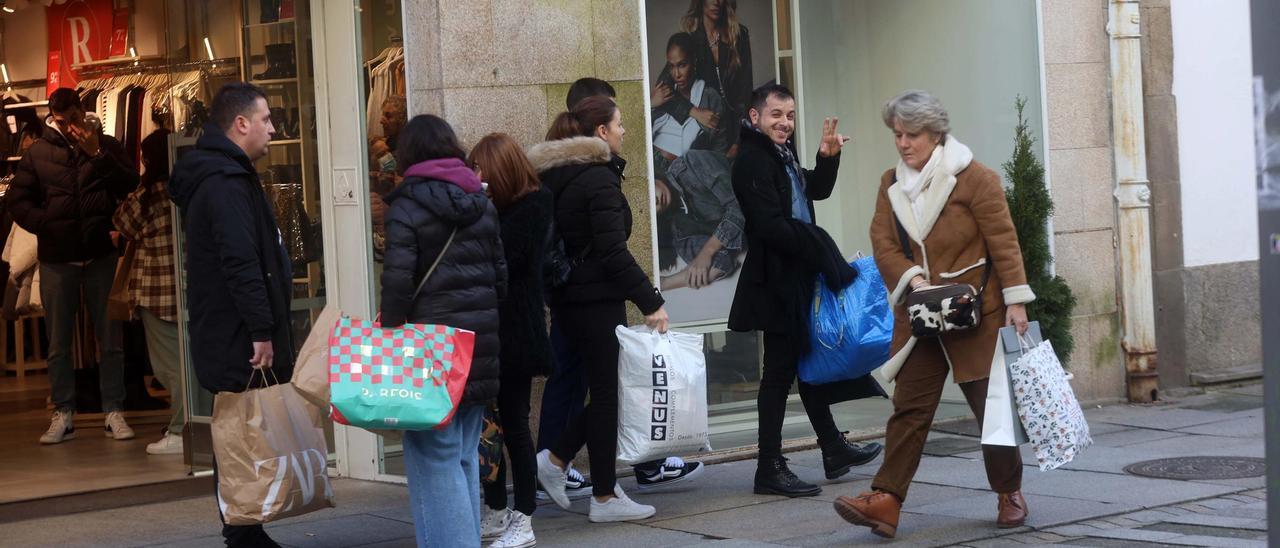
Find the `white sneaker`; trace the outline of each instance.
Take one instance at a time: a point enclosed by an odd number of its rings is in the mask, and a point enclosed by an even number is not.
[[[133,439],[136,435],[126,422],[121,412],[114,411],[107,414],[104,429],[104,433],[106,437],[110,437],[118,441]]]
[[[150,444],[146,448],[146,452],[151,455],[170,455],[183,453],[183,436],[171,433],[166,433],[160,440]]]
[[[482,505],[481,536],[482,542],[491,542],[501,537],[507,532],[508,528],[512,521],[512,516],[513,512],[505,508],[501,510],[493,510],[486,505]]]
[[[645,519],[654,516],[657,510],[652,506],[637,503],[627,497],[619,485],[615,485],[615,497],[603,503],[592,497],[589,515],[589,521],[595,523],[629,521]]]
[[[501,537],[490,545],[490,548],[531,548],[537,545],[531,523],[531,517],[517,511],[512,511],[509,527]]]
[[[543,450],[537,454],[537,478],[548,495],[559,507],[566,510],[570,509],[570,501],[565,491],[567,482],[566,471],[550,461],[550,450]]]
[[[49,427],[46,431],[40,438],[40,444],[56,444],[75,438],[75,430],[73,422],[74,411],[55,411],[52,416],[51,423]]]

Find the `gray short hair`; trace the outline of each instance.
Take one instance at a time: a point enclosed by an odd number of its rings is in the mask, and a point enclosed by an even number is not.
[[[938,99],[927,91],[921,90],[907,90],[886,102],[882,110],[883,121],[888,128],[893,129],[895,121],[901,121],[906,130],[913,131],[926,130],[944,136],[950,131],[949,116],[946,110]]]

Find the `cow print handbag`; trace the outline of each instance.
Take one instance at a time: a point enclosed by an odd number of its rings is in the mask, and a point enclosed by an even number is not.
[[[970,284],[949,283],[945,284],[924,286],[911,292],[906,299],[906,306],[913,336],[919,338],[927,338],[936,337],[948,332],[974,329],[979,326],[982,314],[982,295],[990,276],[991,260],[989,256],[980,287],[976,289]],[[914,262],[913,252],[910,246],[905,229],[895,217],[900,241],[907,259]]]

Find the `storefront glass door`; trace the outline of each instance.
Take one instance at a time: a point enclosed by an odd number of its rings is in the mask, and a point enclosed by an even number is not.
[[[296,353],[326,301],[325,270],[319,172],[317,166],[317,139],[315,84],[311,48],[312,25],[309,2],[189,2],[170,0],[165,5],[170,27],[168,38],[168,64],[172,90],[169,106],[174,132],[170,137],[171,160],[175,162],[188,147],[193,146],[208,119],[208,109],[214,93],[225,82],[244,81],[256,84],[265,90],[276,130],[267,155],[255,162],[263,189],[274,211],[294,274],[291,323]],[[186,460],[194,469],[207,468],[212,459],[209,433],[213,396],[195,382],[193,359],[189,352],[189,314],[182,299],[187,288],[183,256],[185,245],[180,219],[175,218],[181,318],[180,327],[188,403],[189,426],[186,431]]]

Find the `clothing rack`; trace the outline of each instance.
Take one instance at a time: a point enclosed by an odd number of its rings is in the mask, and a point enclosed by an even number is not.
[[[39,78],[35,79],[31,79],[18,81],[10,81],[3,86],[8,89],[24,89],[42,87],[46,85],[47,81],[43,78]]]
[[[92,79],[104,77],[137,74],[156,74],[170,72],[180,72],[196,70],[217,71],[221,75],[226,72],[230,75],[238,70],[239,58],[223,58],[221,59],[168,64],[150,64],[135,66],[114,66],[80,72],[81,79]]]

